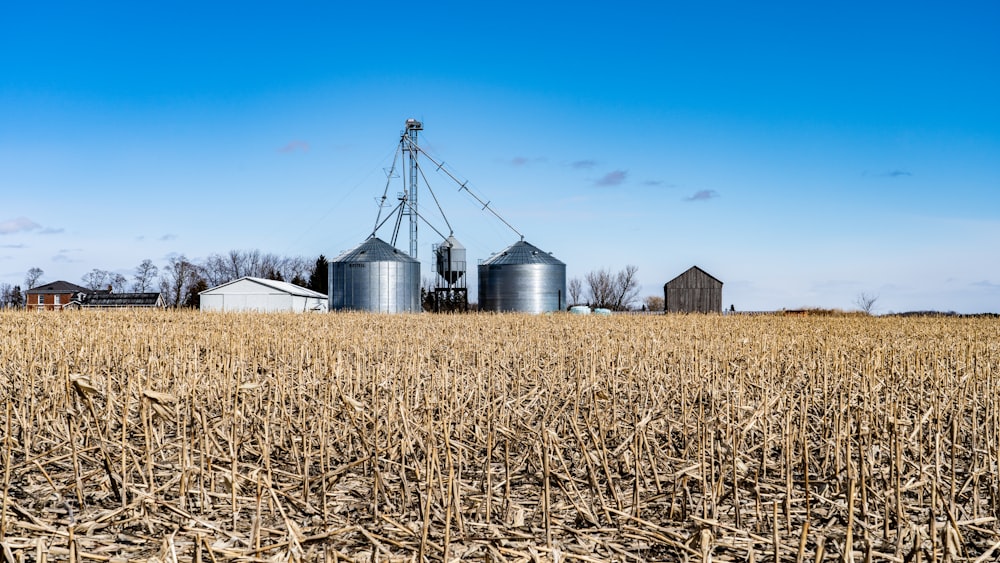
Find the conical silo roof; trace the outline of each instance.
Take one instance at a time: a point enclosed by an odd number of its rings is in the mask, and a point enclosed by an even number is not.
[[[387,243],[376,237],[372,236],[357,246],[344,252],[330,262],[418,262],[418,261]]]
[[[563,262],[557,259],[550,254],[541,250],[528,242],[522,240],[515,243],[487,259],[482,262],[482,265],[500,265],[533,264],[566,265]]]
[[[454,235],[450,235],[441,246],[448,246],[454,250],[464,250],[465,248],[457,239]]]

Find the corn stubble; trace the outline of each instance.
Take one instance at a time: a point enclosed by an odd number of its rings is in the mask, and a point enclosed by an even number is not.
[[[188,312],[81,312],[60,314],[0,313],[0,380],[2,396],[0,557],[8,561],[647,561],[991,561],[1000,556],[1000,381],[1000,326],[995,319],[684,316],[594,317],[498,315],[434,316],[203,314]]]

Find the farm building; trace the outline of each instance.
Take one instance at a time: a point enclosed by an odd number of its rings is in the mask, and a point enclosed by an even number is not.
[[[116,293],[109,291],[103,290],[81,295],[69,303],[66,308],[84,309],[95,308],[163,308],[165,304],[160,292],[136,292]]]
[[[329,309],[327,295],[302,287],[290,283],[253,277],[244,277],[200,292],[200,311],[250,311],[273,312],[301,312],[314,311],[325,312]]]
[[[31,310],[61,310],[70,304],[73,300],[78,300],[91,293],[90,289],[68,282],[60,280],[44,284],[30,289],[25,292],[26,298],[26,309]]]
[[[328,271],[329,281],[329,296],[328,309],[334,311],[353,310],[388,313],[421,312],[420,281],[420,262],[373,235],[362,243],[329,261]]]
[[[108,291],[97,291],[86,296],[79,302],[80,308],[163,308],[165,304],[160,292],[137,292],[115,293]]]
[[[664,288],[665,308],[666,312],[700,312],[704,313],[713,312],[722,312],[722,282],[698,267],[694,266],[665,284]]]
[[[566,264],[524,240],[520,240],[484,261],[478,267],[479,307],[482,311],[541,313],[562,310],[566,304]]]

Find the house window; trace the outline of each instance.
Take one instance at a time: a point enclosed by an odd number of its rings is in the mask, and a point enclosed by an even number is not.
[[[59,294],[55,294],[54,297],[54,304],[56,305],[60,305],[61,303],[61,295]]]
[[[44,304],[44,296],[43,294],[39,294],[37,297],[37,303],[40,305]]]

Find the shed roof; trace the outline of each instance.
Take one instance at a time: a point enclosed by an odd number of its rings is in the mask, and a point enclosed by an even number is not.
[[[310,289],[286,282],[253,277],[248,276],[234,280],[200,292],[199,295],[218,293],[225,293],[224,288],[240,283],[247,282],[261,286],[262,290],[268,290],[299,296],[315,298],[327,299],[327,295]]]

